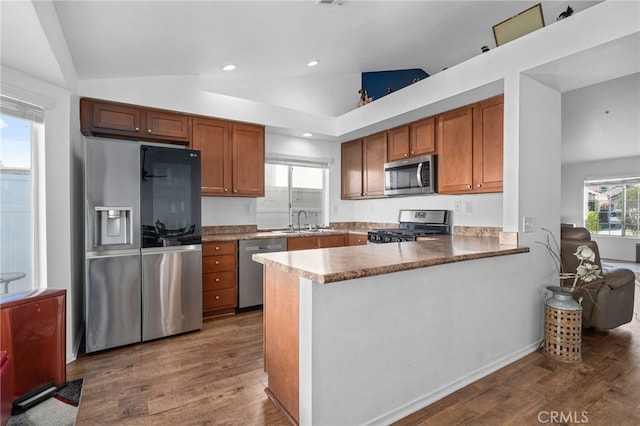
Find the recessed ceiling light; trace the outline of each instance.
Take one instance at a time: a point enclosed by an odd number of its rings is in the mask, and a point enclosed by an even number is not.
[[[231,71],[235,69],[236,67],[236,66],[232,64],[224,65],[222,69],[225,71]]]
[[[302,136],[307,137],[312,137],[313,135],[312,133],[306,132],[302,134],[304,135]]]
[[[315,66],[319,64],[319,61],[317,60],[311,60],[311,61],[307,63],[307,66],[311,67]]]

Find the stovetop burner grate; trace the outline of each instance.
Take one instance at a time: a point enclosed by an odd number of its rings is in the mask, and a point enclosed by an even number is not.
[[[377,229],[368,232],[368,243],[385,243],[394,242],[415,241],[420,237],[435,235],[447,235],[451,234],[451,212],[446,210],[401,210],[399,217],[399,228],[393,228]],[[430,222],[428,218],[436,218],[438,222]],[[410,220],[414,217],[414,221]]]

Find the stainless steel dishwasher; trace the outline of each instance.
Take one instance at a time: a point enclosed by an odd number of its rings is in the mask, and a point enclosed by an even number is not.
[[[252,260],[252,255],[258,253],[264,253],[282,251],[287,251],[287,238],[271,238],[273,239],[239,240],[239,259],[238,266],[239,270],[238,281],[238,309],[243,309],[263,305],[263,265]]]

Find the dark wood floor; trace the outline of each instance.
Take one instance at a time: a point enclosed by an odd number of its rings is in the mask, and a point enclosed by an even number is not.
[[[228,317],[206,321],[202,331],[90,355],[81,354],[67,369],[68,380],[84,377],[85,383],[77,425],[111,424],[152,425],[289,425],[264,393],[267,378],[263,371],[262,352],[262,311],[254,311]],[[586,423],[590,425],[640,425],[640,319],[636,318],[633,322],[610,332],[587,331],[583,338],[583,362],[575,365],[559,363],[538,351],[470,385],[400,421],[396,425],[522,425]]]

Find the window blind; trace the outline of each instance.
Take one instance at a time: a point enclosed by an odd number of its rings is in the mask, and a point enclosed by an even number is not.
[[[5,114],[20,118],[27,119],[39,123],[44,123],[44,108],[2,95],[0,95],[0,111]]]

